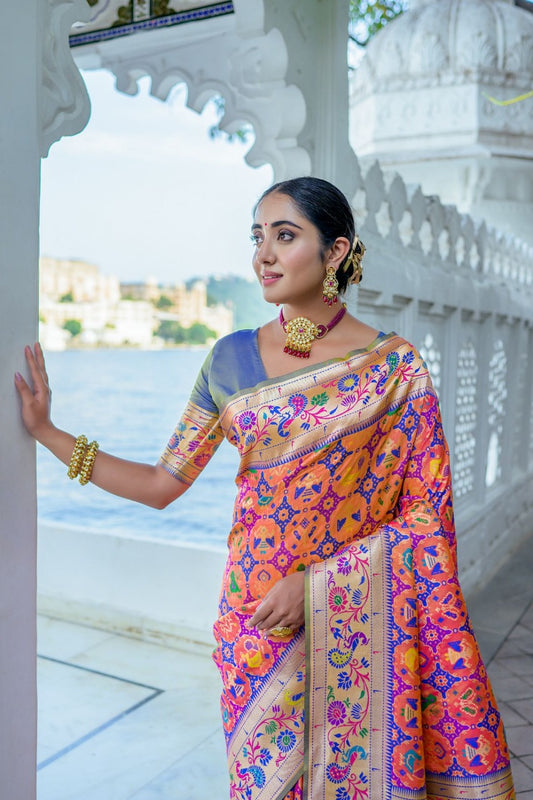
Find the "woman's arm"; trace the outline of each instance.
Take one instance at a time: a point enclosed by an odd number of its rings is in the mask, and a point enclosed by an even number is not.
[[[172,476],[160,465],[153,466],[117,458],[99,450],[96,459],[92,473],[91,481],[107,492],[157,508],[163,508],[182,494],[188,488],[187,484]],[[70,462],[76,438],[70,434],[55,427],[50,418],[51,392],[49,387],[43,354],[40,345],[36,344],[33,352],[29,346],[24,349],[33,384],[33,390],[18,372],[15,377],[15,384],[22,403],[22,416],[24,424],[29,433],[67,466]]]

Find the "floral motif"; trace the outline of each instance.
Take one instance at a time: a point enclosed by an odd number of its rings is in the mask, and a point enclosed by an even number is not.
[[[237,422],[241,429],[245,431],[249,430],[255,425],[256,421],[256,416],[253,412],[249,411],[244,411],[238,418]]]
[[[341,587],[335,587],[330,590],[328,600],[330,609],[335,613],[344,611],[348,606],[348,595],[345,589]]]
[[[337,382],[337,387],[340,392],[352,392],[359,384],[359,377],[356,373],[351,373]]]
[[[278,735],[276,739],[276,743],[280,751],[284,753],[291,751],[294,747],[297,740],[295,735],[292,730],[285,729]]]
[[[306,407],[308,402],[308,398],[303,394],[295,394],[290,396],[288,400],[288,404],[293,410],[295,414],[301,413]]]
[[[329,723],[335,726],[342,724],[345,720],[347,715],[346,710],[345,704],[337,699],[329,704],[327,712],[327,718]]]

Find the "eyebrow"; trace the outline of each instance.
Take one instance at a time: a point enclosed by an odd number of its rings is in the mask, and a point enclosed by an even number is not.
[[[274,228],[279,227],[285,225],[289,225],[299,229],[303,231],[303,228],[295,223],[289,220],[277,220],[269,225]],[[259,229],[263,229],[264,226],[257,223],[253,223],[251,230]]]

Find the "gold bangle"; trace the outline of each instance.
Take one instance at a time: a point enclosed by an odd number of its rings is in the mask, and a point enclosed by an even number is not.
[[[83,463],[79,472],[79,482],[82,486],[87,484],[90,480],[99,445],[97,441],[93,441],[88,445],[83,462]]]
[[[88,441],[86,435],[79,435],[76,439],[73,451],[68,468],[67,474],[70,479],[73,479],[77,477],[80,471],[86,452]]]

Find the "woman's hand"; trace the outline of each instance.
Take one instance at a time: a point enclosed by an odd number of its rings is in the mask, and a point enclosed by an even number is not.
[[[46,432],[53,427],[50,418],[51,396],[43,353],[38,342],[33,351],[28,345],[25,349],[25,355],[31,375],[33,386],[33,391],[24,379],[18,372],[15,376],[15,385],[22,402],[22,417],[25,427],[32,436],[40,441]]]
[[[159,464],[153,466],[118,458],[99,450],[91,476],[91,482],[110,493],[156,508],[163,508],[182,494],[188,488],[187,484],[173,477]],[[29,347],[24,348],[32,380],[33,390],[18,372],[15,377],[15,383],[22,402],[22,419],[29,433],[65,464],[69,466],[76,440],[72,435],[55,427],[50,420],[51,397],[43,354],[40,345],[36,344],[34,350]]]
[[[286,576],[277,582],[267,594],[247,624],[249,628],[255,627],[260,631],[266,632],[278,627],[286,627],[296,631],[303,625],[305,620],[304,607],[304,588],[305,572],[299,571]]]

